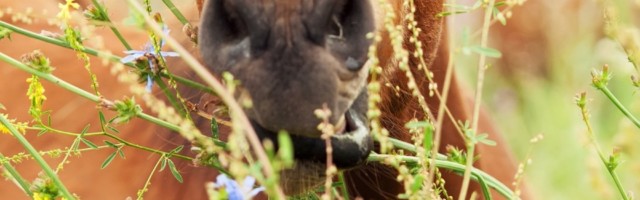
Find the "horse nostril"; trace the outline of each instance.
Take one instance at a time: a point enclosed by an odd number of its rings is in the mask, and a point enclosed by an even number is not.
[[[359,71],[362,67],[363,65],[355,59],[351,57],[348,57],[346,61],[345,60],[345,65],[348,70],[353,71]]]

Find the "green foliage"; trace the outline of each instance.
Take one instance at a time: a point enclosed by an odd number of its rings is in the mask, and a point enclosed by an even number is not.
[[[61,192],[51,179],[42,173],[38,174],[40,175],[31,183],[30,191],[33,192],[34,196],[33,195],[34,200],[52,200],[63,196]]]
[[[51,72],[56,69],[52,67],[48,58],[42,53],[38,50],[34,50],[34,51],[28,54],[27,54],[21,58],[22,62],[28,66],[38,71],[45,73],[51,73]]]
[[[27,93],[27,95],[31,103],[29,109],[29,113],[36,121],[41,122],[41,117],[44,113],[43,112],[43,104],[46,99],[46,97],[44,94],[45,90],[41,83],[40,84],[39,79],[37,76],[33,75],[31,78],[27,79],[28,84],[29,82],[29,87]]]
[[[108,155],[101,165],[101,169],[103,169],[107,167],[114,159],[117,156],[115,155],[120,155],[120,157],[124,159],[125,157],[124,153],[122,150],[123,145],[113,143],[105,140],[104,143],[108,146],[115,149],[115,151]]]
[[[109,22],[109,19],[107,14],[106,13],[106,9],[104,10],[99,9],[96,7],[102,7],[99,5],[95,5],[91,6],[84,11],[83,14],[88,20],[99,22]]]
[[[117,112],[117,116],[111,120],[110,121],[110,122],[117,123],[126,123],[130,121],[132,119],[137,116],[142,112],[142,108],[135,102],[135,97],[130,97],[132,98],[125,98],[124,100],[120,101],[115,101],[114,104],[115,111]]]
[[[601,89],[605,88],[611,79],[611,75],[609,71],[609,67],[606,65],[604,66],[603,66],[602,70],[593,70],[591,74],[592,76],[592,84],[595,88],[600,89]]]
[[[9,39],[10,41],[11,39],[11,35],[12,31],[4,27],[0,27],[0,40],[4,39],[5,38]]]

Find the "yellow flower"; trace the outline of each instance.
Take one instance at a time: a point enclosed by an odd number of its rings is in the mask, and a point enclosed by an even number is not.
[[[50,195],[39,193],[37,192],[33,194],[33,200],[53,200]]]
[[[37,120],[39,120],[42,113],[42,108],[43,102],[47,99],[45,95],[44,94],[45,90],[41,83],[40,84],[39,79],[37,76],[33,75],[32,77],[27,79],[28,84],[29,82],[29,87],[27,93],[28,98],[31,102],[31,106],[29,110],[29,113]]]
[[[26,130],[26,129],[28,126],[28,124],[23,122],[14,122],[17,120],[13,119],[9,119],[7,114],[0,114],[1,115],[5,118],[8,119],[9,123],[11,123],[17,130],[23,134],[25,134]],[[8,128],[2,124],[0,122],[0,133],[9,134],[11,134]]]
[[[72,8],[77,9],[79,8],[79,4],[73,2],[75,1],[71,0],[66,0],[66,2],[65,4],[59,3],[59,5],[58,5],[61,10],[60,13],[58,13],[57,17],[62,20],[65,21],[71,18],[70,15],[70,9]]]

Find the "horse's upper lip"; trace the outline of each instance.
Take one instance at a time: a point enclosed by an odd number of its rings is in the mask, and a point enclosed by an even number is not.
[[[338,134],[334,134],[331,138],[331,144],[333,149],[332,160],[335,165],[340,169],[351,168],[361,164],[365,161],[373,147],[373,143],[364,116],[358,114],[350,108],[345,114],[344,119],[342,131]],[[294,146],[294,156],[296,160],[303,161],[308,161],[322,163],[326,163],[326,141],[318,137],[316,138],[302,136],[294,134],[290,134],[291,139]],[[255,121],[251,120],[252,125],[261,140],[268,139],[273,141],[277,141],[277,134],[273,131],[267,130]],[[274,146],[277,148],[277,144]]]

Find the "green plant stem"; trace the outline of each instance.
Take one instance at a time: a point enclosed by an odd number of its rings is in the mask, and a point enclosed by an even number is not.
[[[477,69],[478,69],[477,75],[474,107],[473,112],[471,128],[474,133],[478,133],[478,127],[480,111],[480,107],[483,90],[483,86],[484,82],[486,67],[486,55],[481,54],[479,60]],[[458,199],[460,200],[464,200],[466,197],[469,185],[470,172],[474,159],[474,155],[475,143],[470,141],[467,137],[466,141],[467,145],[467,157],[466,164],[467,170],[465,170],[463,178],[462,187]],[[495,0],[488,0],[488,3],[484,13],[484,20],[482,30],[482,34],[480,43],[481,47],[486,47],[488,43],[488,39],[491,17],[492,19],[492,12],[494,8]]]
[[[157,162],[154,166],[152,170],[147,178],[143,187],[139,192],[138,190],[137,199],[137,200],[141,200],[143,199],[142,197],[144,193],[148,190],[148,186],[150,185],[151,178],[152,178],[155,172],[163,159],[165,159],[164,156],[165,155],[161,155]]]
[[[165,39],[166,43],[174,49],[200,78],[202,78],[205,83],[214,89],[215,93],[219,95],[220,99],[229,107],[229,112],[232,119],[237,120],[236,122],[240,125],[237,130],[245,136],[258,159],[262,165],[262,170],[265,176],[272,176],[273,168],[261,143],[242,108],[229,91],[200,63],[177,41],[175,39],[163,34],[161,27],[149,16],[145,14],[139,2],[132,0],[126,1],[129,3],[135,12],[142,14],[147,24],[156,34],[160,35]],[[276,185],[274,198],[281,199],[285,198],[283,190],[277,185]]]
[[[340,185],[341,195],[343,199],[344,200],[350,200],[349,192],[348,191],[345,180],[344,173],[342,172],[338,172],[338,177],[339,181],[343,184]]]
[[[44,127],[46,128],[40,127],[27,127],[24,129],[31,130],[35,130],[40,131],[45,130],[54,132],[59,134],[71,136],[77,136],[80,134],[76,133],[55,129],[51,127]],[[92,132],[90,133],[85,133],[84,136],[91,136],[100,135],[103,133],[101,132]]]
[[[101,149],[108,148],[112,148],[111,146],[105,145],[101,145],[103,146],[98,146],[95,148],[90,147],[86,148],[80,148],[75,151],[79,152],[83,152],[88,151]],[[38,153],[43,156],[48,154],[52,154],[55,152],[61,152],[65,150],[59,149],[53,149],[55,150],[41,151]],[[11,160],[11,158],[18,156],[20,155],[18,154],[16,154],[8,158],[4,158]],[[27,155],[28,157],[28,154],[24,154]]]
[[[168,152],[166,152],[151,148],[133,143],[127,141],[115,135],[108,133],[104,133],[103,135],[111,138],[125,145],[126,146],[132,147],[157,154],[161,156],[168,154]],[[192,161],[194,158],[187,156],[175,153],[171,155],[174,157],[189,161]]]
[[[113,134],[102,132],[94,132],[92,133],[85,133],[84,135],[85,137],[94,136],[105,136],[113,139],[123,144],[123,145],[139,149],[153,153],[155,153],[161,155],[169,154],[169,152],[167,152],[140,145],[135,143],[129,142]],[[81,134],[54,129],[50,127],[43,128],[35,127],[30,127],[27,129],[38,130],[47,130],[66,135],[73,136],[78,136]],[[173,152],[172,156],[185,160],[189,161],[193,161],[194,158],[185,155],[174,153]],[[226,144],[221,146],[226,146]],[[220,141],[215,141],[218,142],[222,142]]]
[[[162,0],[162,1],[170,10],[181,23],[183,25],[185,25],[189,23],[188,21],[176,7],[172,2],[171,0]]]
[[[51,82],[59,86],[80,96],[96,103],[101,103],[106,100],[93,94],[79,88],[51,74],[44,73],[31,68],[20,62],[10,57],[5,54],[0,52],[0,60],[8,63],[22,70]],[[180,127],[152,116],[141,112],[136,115],[140,118],[169,129],[177,132],[181,131]]]
[[[624,189],[614,168],[609,168],[609,162],[606,158],[599,145],[596,141],[595,136],[591,124],[589,120],[589,114],[586,105],[580,106],[583,121],[587,127],[588,138],[595,149],[601,161],[605,167],[612,178],[623,200],[630,200],[626,193]],[[602,87],[607,91],[606,87]]]
[[[436,93],[440,100],[437,113],[435,125],[435,132],[433,138],[433,144],[430,150],[431,158],[435,160],[435,158],[438,154],[439,149],[441,144],[442,132],[443,128],[445,111],[450,116],[452,121],[456,121],[451,114],[447,108],[447,103],[453,75],[453,66],[455,61],[456,51],[449,51],[448,61],[446,70],[445,74],[445,78],[441,94],[436,88]],[[436,168],[433,166],[429,166],[428,173],[428,177],[426,187],[428,188],[432,188],[436,172]],[[448,39],[448,45],[449,49],[456,49],[456,40],[452,39]],[[456,30],[452,28],[447,30],[448,38],[455,38]],[[447,21],[451,24],[455,24],[456,19],[455,15],[453,15],[448,17]],[[449,0],[451,5],[456,5],[456,0]],[[456,11],[456,7],[452,6],[452,12],[455,13]],[[455,126],[460,134],[462,134],[462,130]],[[425,67],[425,73],[427,73],[427,69],[429,68]],[[424,59],[421,59],[421,62],[424,62]],[[426,76],[430,77],[428,73]]]
[[[11,133],[25,148],[33,157],[47,175],[54,183],[62,193],[63,196],[68,200],[75,200],[74,196],[70,193],[55,173],[46,162],[34,147],[28,142],[26,138],[21,135],[16,129],[4,116],[0,115],[0,121]]]
[[[62,160],[58,165],[55,170],[56,175],[63,167],[66,162],[67,164],[67,160],[70,156],[73,151],[79,147],[81,137],[80,139],[79,135],[78,137],[76,137],[70,146],[67,150]]]
[[[483,194],[485,200],[492,200],[491,192],[489,191],[489,187],[484,179],[484,177],[480,176],[476,176],[477,180],[477,181],[481,187]]]
[[[630,200],[630,197],[626,194],[625,190],[622,185],[617,174],[613,169],[608,169],[608,171],[617,187],[618,191],[622,197],[623,200]]]
[[[122,35],[115,27],[112,23],[104,7],[96,0],[92,0],[93,5],[100,11],[103,16],[105,16],[105,22],[107,22],[108,23],[110,28],[114,34],[127,50],[132,50],[131,46],[130,46],[126,40]]]
[[[3,168],[7,171],[27,195],[31,197],[33,196],[33,193],[29,190],[30,186],[27,182],[19,173],[4,156],[1,152],[0,155],[0,160],[5,161],[7,161],[2,163]]]
[[[413,145],[409,143],[393,138],[388,138],[388,139],[392,144],[395,148],[397,148],[409,151],[413,153],[416,153],[417,148]],[[436,154],[436,159],[446,160],[447,158],[447,156],[439,153]],[[380,141],[376,139],[378,138],[374,138],[377,140],[375,141]]]
[[[184,117],[190,120],[190,116],[186,107],[177,97],[178,93],[175,95],[172,94],[171,91],[163,81],[158,77],[156,76],[153,78],[155,83],[157,83],[158,86],[167,98],[167,99],[175,110],[180,114],[180,116]]]
[[[636,127],[640,128],[640,121],[623,105],[622,104],[614,94],[605,86],[602,87],[595,87],[599,90],[604,93],[611,102],[633,123],[637,126]]]
[[[25,36],[52,44],[58,46],[70,49],[72,49],[66,41],[58,39],[45,36],[32,32],[10,24],[0,20],[0,26],[8,29],[14,32]],[[160,76],[167,78],[173,78],[177,82],[189,87],[211,94],[215,94],[212,89],[204,85],[183,77],[172,75],[173,74],[160,73]],[[80,51],[94,56],[103,57],[115,63],[120,63],[120,57],[112,55],[107,53],[101,52],[91,48],[85,47]],[[128,63],[124,65],[135,68],[135,65]]]
[[[490,175],[476,168],[472,167],[469,172],[472,174],[471,179],[477,180],[477,177],[482,177],[488,186],[492,187],[498,192],[508,199],[517,199],[513,191],[512,191],[505,185]],[[413,156],[391,155],[377,154],[373,153],[366,159],[370,162],[383,162],[384,160],[389,158],[398,159],[405,162],[415,163],[419,163],[419,159]],[[459,173],[463,172],[467,170],[466,166],[461,164],[449,161],[437,159],[434,160],[436,167],[452,170]]]

